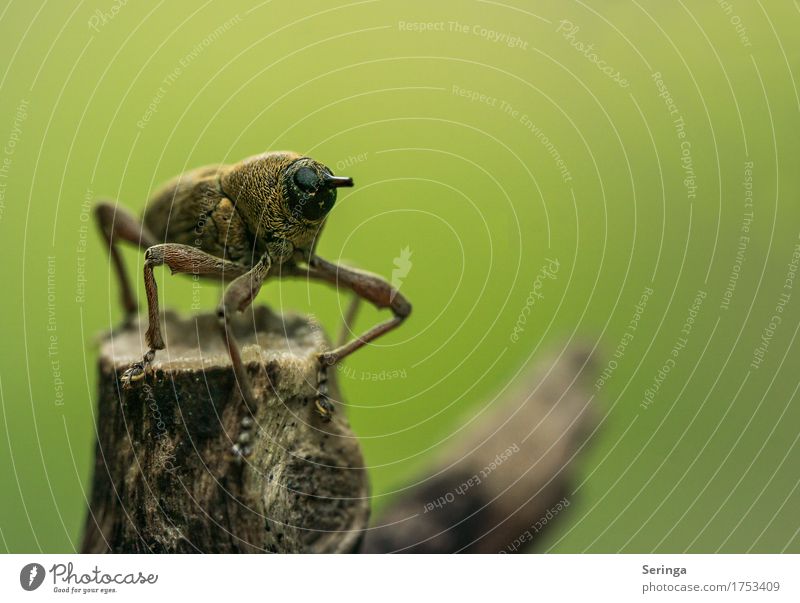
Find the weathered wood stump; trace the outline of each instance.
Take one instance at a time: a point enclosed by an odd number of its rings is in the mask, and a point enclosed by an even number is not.
[[[236,317],[233,327],[259,401],[258,408],[247,408],[239,392],[214,314],[203,314],[184,319],[168,312],[163,323],[167,348],[158,353],[148,376],[123,390],[119,375],[145,352],[143,336],[146,325],[136,324],[118,331],[104,341],[100,355],[96,455],[91,499],[82,552],[349,552],[357,550],[369,518],[369,487],[358,442],[355,438],[339,403],[332,421],[325,424],[313,409],[317,374],[316,354],[327,346],[322,329],[302,316],[279,316],[262,306]],[[236,443],[252,450],[244,462],[231,452]],[[330,371],[330,394],[334,401],[340,398],[334,372]]]

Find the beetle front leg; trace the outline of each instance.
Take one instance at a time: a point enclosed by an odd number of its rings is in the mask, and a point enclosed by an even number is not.
[[[233,312],[245,310],[253,301],[269,273],[272,263],[269,255],[265,254],[249,271],[235,279],[226,289],[217,312],[222,337],[227,347],[237,381],[246,404],[253,410],[257,404],[251,388],[249,379],[242,360],[240,348],[229,328],[230,318]]]
[[[153,272],[154,267],[161,265],[168,266],[172,274],[180,273],[226,277],[238,277],[246,272],[247,268],[240,264],[214,256],[192,246],[172,243],[150,246],[145,253],[144,272],[145,289],[148,305],[148,328],[144,337],[148,348],[141,362],[134,363],[122,375],[123,387],[129,387],[132,382],[141,379],[154,358],[156,351],[164,348],[160,325],[157,284]]]

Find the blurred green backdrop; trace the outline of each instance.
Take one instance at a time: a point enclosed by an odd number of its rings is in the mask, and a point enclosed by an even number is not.
[[[800,294],[791,276],[800,227],[800,102],[797,89],[800,13],[797,1],[663,2],[658,1],[358,2],[121,2],[98,0],[72,3],[9,2],[0,9],[0,144],[0,238],[2,245],[0,404],[1,548],[12,552],[75,551],[83,521],[94,435],[95,335],[119,321],[118,288],[90,217],[90,200],[108,196],[139,212],[160,182],[193,166],[235,160],[269,149],[306,152],[356,180],[357,187],[341,195],[318,250],[326,257],[342,259],[389,277],[403,248],[411,251],[411,267],[401,286],[416,308],[407,325],[349,360],[341,378],[355,430],[362,436],[378,509],[545,347],[587,336],[603,353],[608,378],[596,388],[603,421],[584,455],[568,519],[548,536],[547,550],[563,552],[800,551],[797,342]],[[270,283],[258,301],[316,314],[335,329],[347,298],[321,287]],[[191,280],[159,276],[164,306],[190,310]],[[511,337],[538,273],[549,260],[559,261],[557,277],[545,280],[524,328]],[[126,259],[140,289],[140,253],[126,249]],[[214,308],[219,291],[206,285],[200,292],[203,307]],[[365,378],[396,371],[390,385]],[[364,311],[358,326],[370,324],[379,314]]]

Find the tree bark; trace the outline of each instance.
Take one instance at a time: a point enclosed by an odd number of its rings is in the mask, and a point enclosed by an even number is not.
[[[126,390],[120,386],[120,374],[146,351],[142,338],[146,325],[136,324],[107,336],[100,352],[96,455],[91,499],[82,552],[147,552],[170,553],[197,552],[350,552],[357,549],[369,518],[369,489],[361,451],[339,403],[331,423],[324,423],[313,408],[317,376],[316,354],[328,347],[321,329],[305,317],[276,315],[263,306],[236,317],[233,326],[260,405],[249,410],[240,395],[215,315],[205,314],[182,319],[168,312],[163,326],[167,348],[157,353],[152,372]],[[250,456],[243,461],[230,451],[235,443],[252,448]],[[340,399],[334,371],[330,371],[329,390],[333,400]]]

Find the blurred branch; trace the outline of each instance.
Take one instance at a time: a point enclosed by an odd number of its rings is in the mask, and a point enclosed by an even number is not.
[[[589,356],[586,351],[572,348],[556,358],[539,362],[513,393],[494,403],[495,407],[460,440],[447,449],[438,463],[390,505],[367,533],[362,551],[367,553],[406,552],[440,553],[461,552],[483,553],[514,552],[538,542],[545,529],[566,517],[576,458],[597,421],[586,376]]]

